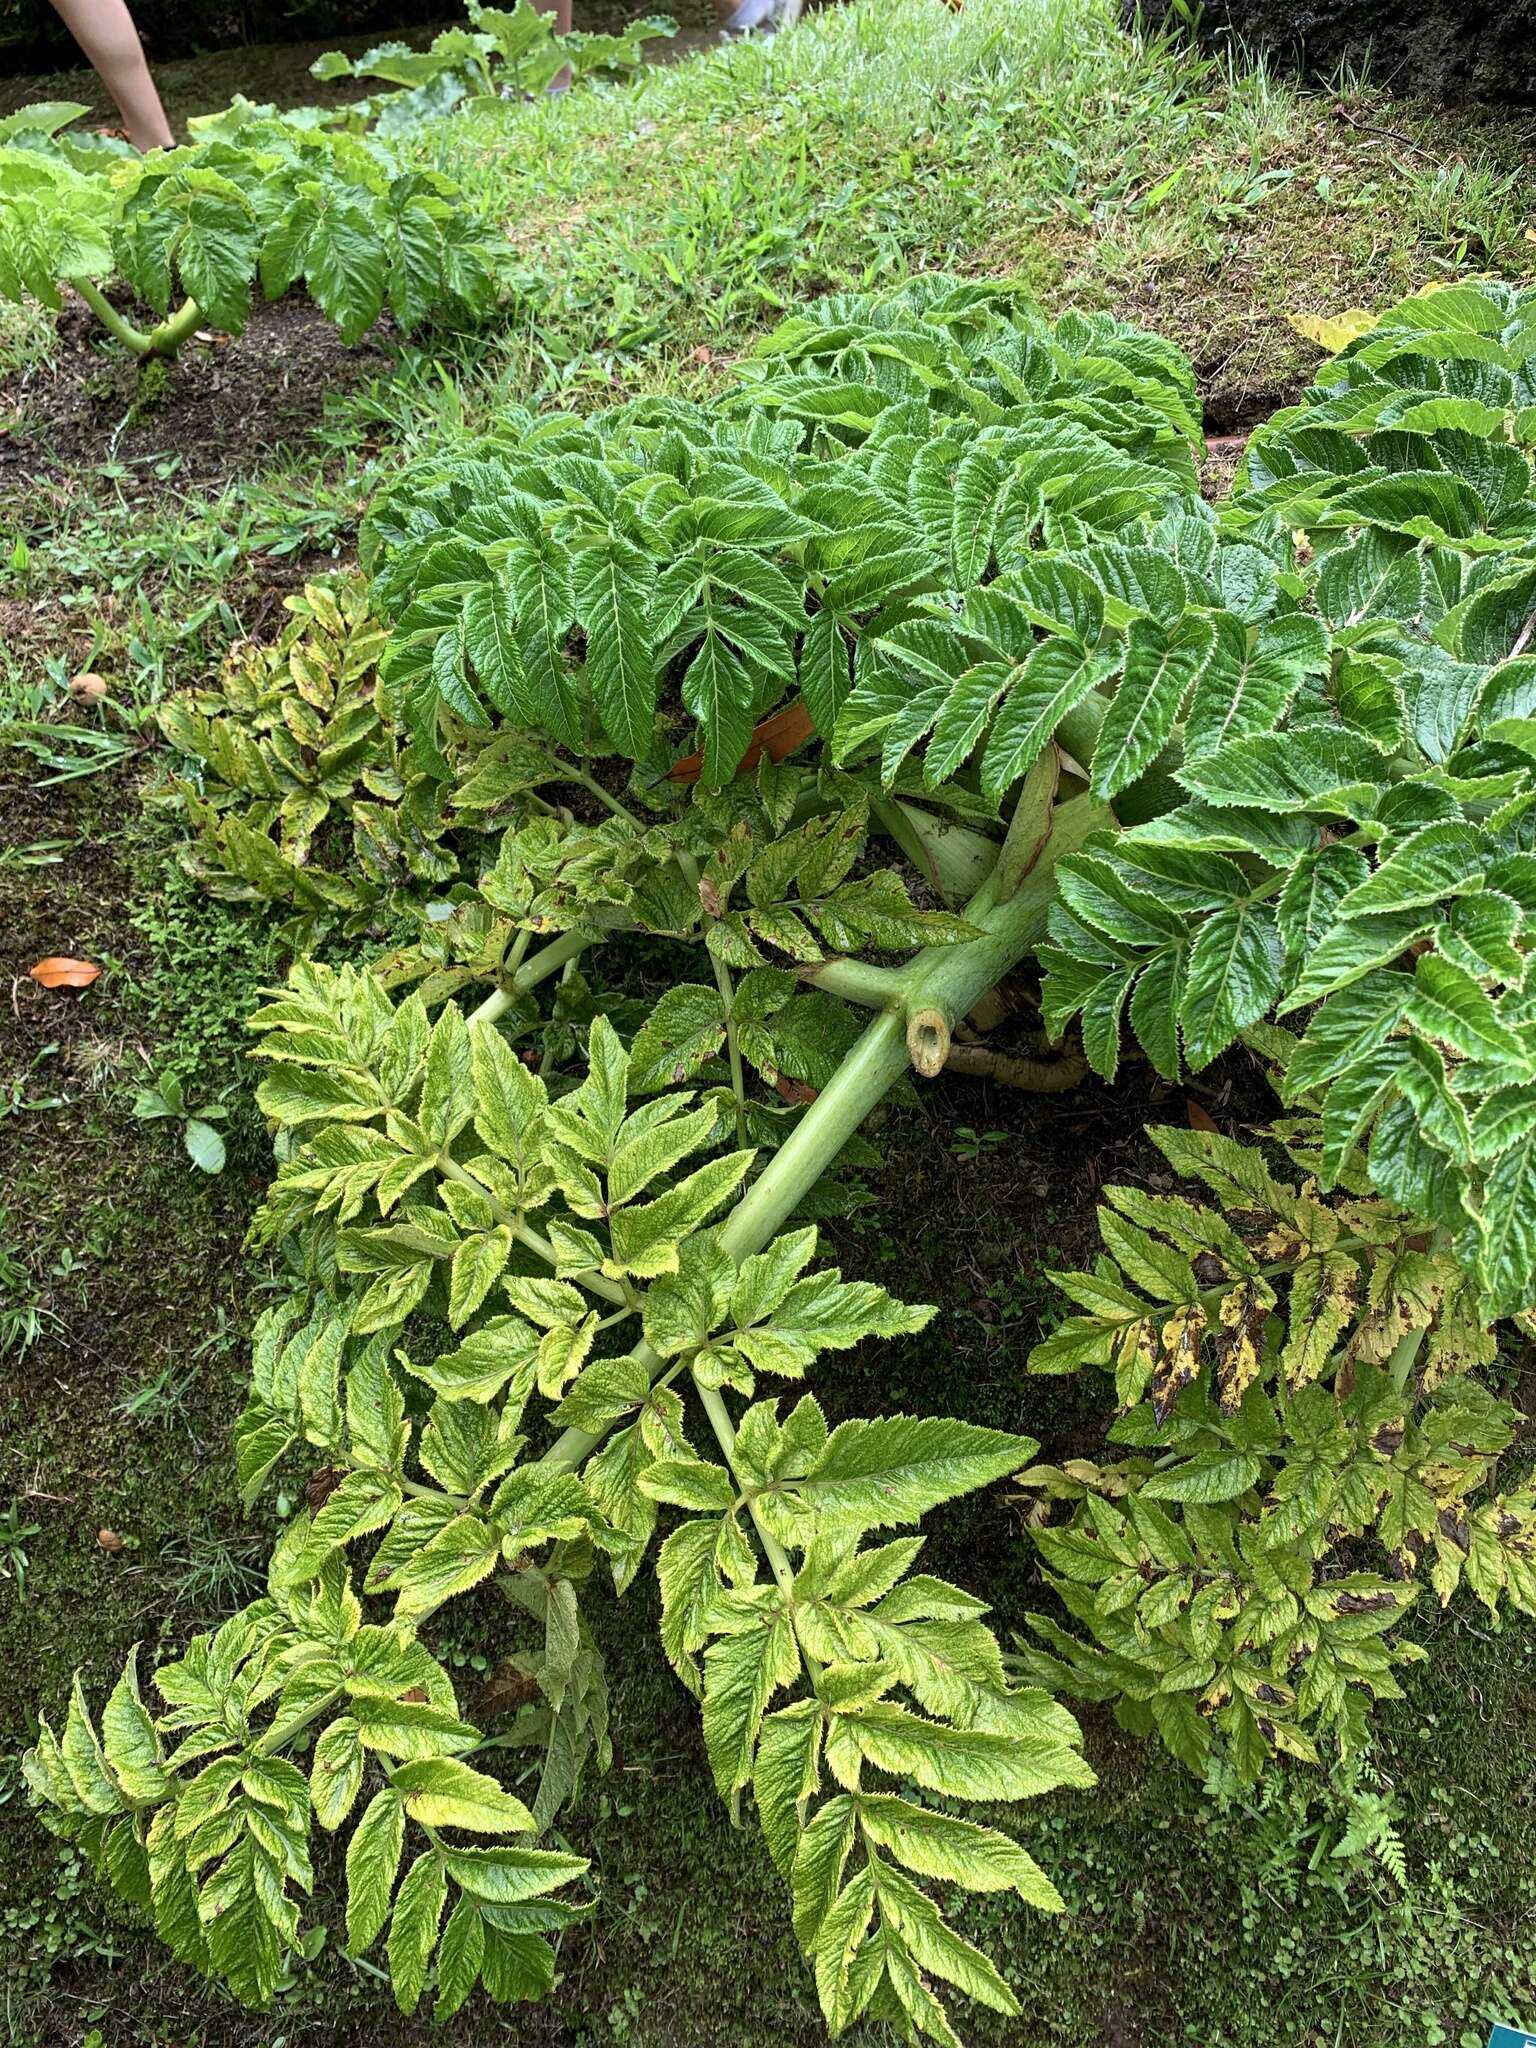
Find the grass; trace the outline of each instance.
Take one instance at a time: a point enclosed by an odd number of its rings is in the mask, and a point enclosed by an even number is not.
[[[150,386],[70,327],[7,312],[0,320],[0,555],[13,571],[0,602],[0,837],[11,1019],[0,1056],[0,1503],[0,1555],[26,1572],[0,1577],[0,1717],[14,1750],[78,1668],[98,1695],[134,1641],[168,1650],[243,1598],[305,1473],[242,1525],[234,1514],[226,1432],[241,1397],[243,1334],[270,1278],[240,1248],[267,1161],[242,1064],[240,1020],[280,964],[268,924],[197,894],[141,796],[160,772],[150,713],[163,695],[207,675],[238,633],[270,633],[301,576],[348,559],[373,485],[449,432],[488,426],[511,404],[587,408],[643,391],[707,391],[788,304],[930,268],[1026,276],[1049,306],[1108,307],[1176,338],[1198,362],[1213,427],[1241,426],[1296,392],[1314,357],[1285,316],[1378,301],[1440,274],[1536,271],[1521,201],[1532,130],[1383,102],[1357,81],[1322,96],[1122,38],[1097,5],[872,0],[823,12],[782,42],[739,46],[608,89],[451,124],[433,148],[499,208],[525,277],[504,327],[349,357],[310,355],[310,330],[288,308],[227,350],[198,350]],[[1490,2020],[1536,2013],[1536,1881],[1527,1843],[1536,1779],[1536,1631],[1511,1624],[1496,1640],[1462,1607],[1423,1622],[1434,1658],[1353,1778],[1289,1772],[1258,1800],[1218,1799],[1095,1714],[1086,1718],[1099,1791],[1031,1808],[1024,1832],[1070,1900],[1063,1921],[987,1906],[977,1918],[1025,2003],[1020,2021],[970,2027],[971,2039],[1021,2048],[1190,2041],[1227,2048],[1480,2048]],[[762,1848],[704,1790],[696,1709],[665,1672],[645,1583],[595,1612],[615,1690],[616,1764],[570,1822],[603,1881],[602,1912],[561,1950],[562,1984],[546,2007],[504,2016],[477,2004],[447,2037],[590,2048],[810,2048],[825,2037]],[[1021,1362],[1050,1306],[1042,1269],[1085,1250],[1096,1181],[1135,1161],[1156,1103],[1130,1089],[1039,1102],[955,1083],[885,1117],[873,1201],[839,1225],[843,1266],[941,1304],[936,1333],[881,1350],[879,1398],[1027,1429],[1057,1452],[1092,1425],[1083,1389],[1022,1379]],[[0,2040],[25,2048],[234,2048],[426,2041],[430,2028],[386,2016],[377,1979],[333,1953],[286,1994],[276,2018],[250,2019],[166,1960],[34,1824],[11,1769],[0,1771]],[[1013,1509],[1003,1497],[935,1519],[931,1559],[992,1598],[1006,1631],[1033,1595]],[[133,1122],[133,1086],[167,1067],[202,1101],[231,1088],[230,1167],[215,1181],[192,1168],[171,1125]],[[86,996],[42,996],[24,970],[46,952],[83,952],[108,970]],[[819,1384],[832,1411],[868,1408],[870,1359],[854,1354]],[[107,707],[75,706],[67,685],[86,666],[108,679]],[[470,1697],[484,1653],[457,1635],[444,1644]]]

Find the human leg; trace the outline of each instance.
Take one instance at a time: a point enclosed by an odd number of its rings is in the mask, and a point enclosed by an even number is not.
[[[142,150],[173,146],[173,138],[125,0],[52,0],[58,12],[116,102],[131,141]]]
[[[573,0],[532,0],[538,11],[553,16],[556,34],[563,35],[571,33],[573,26]],[[548,90],[552,92],[562,92],[571,84],[571,70],[567,65],[552,80]]]

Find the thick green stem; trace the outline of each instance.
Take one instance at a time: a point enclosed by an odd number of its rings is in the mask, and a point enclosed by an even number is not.
[[[201,309],[189,298],[178,311],[147,332],[136,327],[114,308],[95,284],[83,277],[71,281],[76,291],[114,338],[141,358],[153,355],[172,357],[188,337],[195,331],[202,316]]]
[[[812,986],[843,1000],[866,1007],[883,1008],[900,1001],[903,989],[901,970],[883,967],[854,959],[832,959],[817,966],[800,969],[801,977]]]
[[[1052,872],[1055,862],[1078,848],[1089,833],[1114,821],[1109,809],[1086,796],[1057,807],[1050,838],[1036,865],[1007,903],[996,903],[990,880],[966,908],[967,920],[981,928],[980,938],[922,953],[898,976],[905,1001],[876,1015],[825,1088],[722,1227],[719,1243],[737,1263],[763,1248],[837,1156],[865,1118],[908,1068],[907,1019],[930,1014],[951,1018],[962,1016],[1044,935],[1046,914],[1054,895]],[[582,1463],[605,1435],[568,1428],[543,1457],[544,1465],[570,1469]],[[644,1341],[629,1353],[655,1378],[665,1363]]]
[[[153,329],[147,338],[147,353],[167,357],[174,356],[181,346],[196,330],[203,317],[202,311],[193,300],[188,299],[179,310]]]
[[[537,1071],[540,1080],[547,1080],[555,1065],[555,1043],[551,1040],[546,1042],[545,1050],[541,1056]],[[573,956],[564,963],[560,971],[560,985],[565,987],[575,970],[579,956]]]
[[[596,779],[581,771],[572,778],[614,815],[638,827],[639,823],[634,814],[622,802],[611,795]]]
[[[515,1004],[519,997],[564,967],[592,942],[576,932],[566,932],[518,966],[504,987],[496,989],[466,1018],[468,1024],[493,1022]]]
[[[252,1747],[257,1755],[270,1755],[287,1746],[306,1728],[346,1697],[345,1687],[337,1687],[310,1703],[301,1714],[284,1720],[280,1717],[273,1722]]]
[[[898,799],[889,799],[874,806],[874,819],[950,906],[963,901],[978,889],[996,864],[1000,844],[994,839]]]
[[[769,1164],[736,1206],[721,1232],[721,1245],[737,1263],[763,1248],[800,1201],[833,1162],[873,1108],[895,1084],[907,1067],[903,1020],[894,1010],[875,1017]]]
[[[150,352],[150,337],[124,318],[89,279],[82,277],[72,281],[74,289],[95,314],[98,319],[117,340],[135,354],[142,357]]]
[[[470,1496],[430,1486],[422,1482],[413,1481],[402,1474],[396,1474],[394,1482],[409,1498],[445,1501],[460,1512],[470,1506]],[[351,1460],[354,1469],[374,1469],[361,1466],[358,1460]]]
[[[576,1470],[597,1447],[609,1432],[608,1427],[592,1433],[572,1426],[567,1428],[537,1462],[543,1467],[564,1470]],[[644,1367],[653,1384],[667,1368],[667,1364],[648,1342],[642,1340],[626,1355]]]
[[[534,935],[531,929],[525,927],[517,932],[510,946],[504,953],[501,970],[504,976],[514,979],[527,955]]]
[[[953,1025],[1043,937],[1047,910],[1055,897],[1054,865],[1079,848],[1092,832],[1114,826],[1115,815],[1108,806],[1085,794],[1056,807],[1050,836],[1033,868],[1006,902],[998,903],[995,875],[988,878],[965,909],[966,921],[979,928],[983,936],[958,946],[926,949],[902,972],[908,1016],[919,1010],[936,1009]]]

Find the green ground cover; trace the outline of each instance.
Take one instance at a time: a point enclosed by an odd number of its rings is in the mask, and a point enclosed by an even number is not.
[[[615,89],[451,125],[432,149],[507,222],[522,274],[512,318],[499,330],[347,352],[300,307],[270,308],[237,343],[211,343],[146,378],[95,350],[82,327],[9,316],[0,332],[0,555],[13,570],[0,601],[0,859],[9,1014],[0,1059],[0,1570],[0,1717],[11,1758],[78,1666],[98,1694],[134,1641],[171,1648],[251,1593],[276,1530],[269,1503],[243,1524],[233,1504],[226,1435],[244,1386],[244,1335],[273,1278],[240,1244],[268,1168],[240,1022],[282,961],[272,924],[201,896],[174,864],[175,834],[138,800],[162,770],[153,705],[212,672],[232,638],[275,633],[285,592],[351,556],[361,506],[404,456],[513,403],[588,408],[643,391],[708,392],[754,335],[800,298],[931,268],[1026,277],[1048,307],[1107,307],[1178,340],[1197,364],[1212,432],[1239,432],[1296,391],[1316,353],[1286,316],[1383,302],[1435,276],[1536,273],[1526,211],[1531,133],[1386,102],[1355,83],[1318,97],[1126,41],[1097,9],[867,2],[819,17],[782,43],[725,50]],[[1341,1782],[1296,1770],[1260,1794],[1215,1798],[1092,1712],[1084,1718],[1099,1788],[1031,1808],[1023,1832],[1073,1909],[1061,1922],[990,1908],[973,1921],[1019,1991],[1024,2017],[969,2030],[996,2042],[1478,2043],[1491,2019],[1536,2010],[1536,1887],[1527,1846],[1536,1781],[1536,1631],[1458,1605],[1422,1621],[1435,1655],[1409,1702],[1380,1711],[1371,1759]],[[696,1712],[655,1651],[655,1610],[645,1583],[601,1613],[621,1750],[572,1822],[602,1878],[604,1911],[561,1948],[562,1985],[543,2007],[461,2014],[448,2039],[746,2047],[824,2038],[763,1849],[703,1789]],[[1090,1427],[1071,1384],[1024,1381],[1021,1362],[1053,1308],[1040,1269],[1087,1251],[1098,1184],[1149,1156],[1140,1134],[1161,1088],[1143,1073],[1108,1091],[1041,1101],[950,1080],[884,1119],[870,1202],[834,1229],[844,1269],[942,1306],[931,1332],[882,1349],[879,1399],[1028,1431],[1058,1457]],[[248,2016],[169,1962],[34,1822],[12,1761],[0,1779],[0,1924],[10,1968],[0,2008],[14,2043],[353,2043],[376,2032],[386,1993],[368,1968],[325,1956],[266,2019]],[[936,1518],[933,1562],[990,1598],[1006,1633],[1034,1572],[1014,1505],[1000,1492]],[[214,1180],[193,1170],[170,1126],[133,1119],[134,1089],[169,1069],[199,1103],[227,1095],[230,1165]],[[105,963],[84,1000],[39,990],[25,969],[56,952]],[[825,1368],[818,1387],[833,1418],[871,1401],[858,1352]],[[1207,1109],[1240,1118],[1244,1077],[1220,1070]],[[67,680],[84,669],[108,680],[105,706],[74,705]],[[429,2038],[388,2011],[389,2039]]]

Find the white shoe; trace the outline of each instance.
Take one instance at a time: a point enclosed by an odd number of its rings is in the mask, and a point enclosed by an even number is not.
[[[725,34],[747,34],[759,29],[768,34],[792,26],[800,18],[803,0],[740,0],[735,10],[722,26]]]

